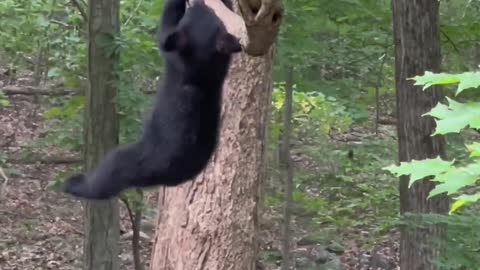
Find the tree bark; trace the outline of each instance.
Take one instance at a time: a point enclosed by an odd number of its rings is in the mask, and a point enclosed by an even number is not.
[[[264,178],[265,148],[266,132],[270,108],[272,87],[273,39],[264,38],[260,41],[254,38],[262,35],[249,35],[247,45],[243,47],[246,52],[234,56],[224,88],[221,122],[221,134],[218,147],[208,166],[195,180],[174,188],[162,188],[159,193],[159,205],[160,209],[159,220],[151,263],[151,270],[208,270],[212,269],[251,270],[256,269],[257,242],[256,235],[261,186]],[[208,0],[207,4],[214,7],[215,12],[226,25],[228,30],[237,36],[244,36],[241,31],[236,31],[231,20],[238,21],[239,16],[231,17],[225,15],[218,0]],[[246,33],[254,26],[258,32],[263,26],[266,33],[277,32],[281,19],[275,15],[276,20],[269,20],[269,16],[257,21],[258,25],[246,25]],[[278,4],[272,6],[271,10],[264,11],[272,16],[282,11]],[[238,0],[233,4],[238,15]],[[248,44],[257,44],[251,52]],[[266,0],[266,2],[281,2],[281,0]],[[245,53],[262,56],[253,57]]]
[[[265,138],[268,111],[270,106],[272,85],[271,76],[273,49],[264,57],[251,57],[244,54],[235,56],[224,89],[224,98],[221,135],[219,146],[208,167],[193,181],[176,188],[162,188],[160,192],[160,213],[151,265],[153,270],[184,270],[231,269],[246,270],[255,269],[256,251],[257,205],[259,201],[259,189],[263,179]]]
[[[426,113],[444,97],[437,87],[423,92],[421,87],[414,86],[412,81],[407,79],[418,75],[422,75],[426,70],[436,72],[440,71],[441,57],[439,30],[439,2],[435,0],[393,0],[393,23],[395,43],[397,104],[399,152],[399,161],[405,161],[416,160],[440,156],[445,157],[445,143],[443,137],[439,136],[432,137],[435,125],[434,120],[430,117],[422,117],[422,114]],[[417,227],[412,230],[404,227],[401,232],[400,251],[400,268],[407,270],[424,270],[435,269],[432,261],[442,250],[440,246],[435,246],[432,242],[444,236],[445,231],[442,226],[437,225],[421,229]],[[443,195],[426,200],[429,192],[435,185],[429,180],[419,181],[409,189],[408,187],[409,177],[400,177],[400,190],[401,214],[412,213],[416,214],[433,213],[448,213],[448,198]]]
[[[115,101],[117,90],[114,83],[117,79],[115,68],[118,62],[118,55],[108,55],[108,49],[103,42],[118,34],[120,29],[119,18],[119,0],[90,0],[88,9],[89,21],[89,39],[88,64],[89,86],[86,92],[84,138],[85,171],[92,171],[98,163],[109,150],[118,144],[119,124]],[[85,206],[85,231],[84,256],[84,270],[115,270],[119,269],[118,255],[119,251],[118,243],[119,239],[119,221],[118,204],[116,198],[108,201],[86,201]]]

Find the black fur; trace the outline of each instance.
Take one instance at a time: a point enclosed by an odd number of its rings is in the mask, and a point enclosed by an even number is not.
[[[223,83],[228,71],[231,55],[241,50],[238,40],[228,33],[218,17],[201,2],[196,1],[191,8],[186,9],[186,0],[167,0],[160,26],[159,45],[166,64],[165,79],[157,94],[156,104],[150,117],[147,121],[141,139],[133,144],[119,147],[108,153],[97,169],[86,176],[82,174],[73,176],[66,180],[64,191],[79,197],[90,199],[108,199],[131,187],[146,187],[158,185],[175,186],[193,178],[205,168],[216,147],[218,138]],[[224,3],[231,8],[229,2]]]

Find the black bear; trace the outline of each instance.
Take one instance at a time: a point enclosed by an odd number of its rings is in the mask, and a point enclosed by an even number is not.
[[[75,175],[67,179],[64,186],[64,192],[83,198],[103,200],[108,199],[131,187],[146,187],[158,185],[175,186],[194,178],[205,168],[217,145],[219,129],[223,83],[227,74],[232,54],[241,51],[241,46],[237,38],[228,33],[220,19],[203,2],[196,0],[191,7],[186,8],[186,0],[167,0],[160,25],[159,40],[160,51],[165,60],[165,78],[157,93],[156,102],[150,117],[146,122],[141,139],[136,143],[119,147],[108,153],[96,169],[88,174]],[[230,8],[230,2],[223,2]]]

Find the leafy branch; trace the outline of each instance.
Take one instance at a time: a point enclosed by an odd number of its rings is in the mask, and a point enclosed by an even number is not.
[[[454,199],[455,201],[451,207],[450,213],[456,212],[462,206],[476,202],[480,200],[480,191],[478,191],[478,180],[480,180],[480,143],[475,142],[466,146],[469,152],[469,164],[462,166],[456,166],[455,161],[444,161],[438,157],[436,159],[414,160],[407,162],[403,162],[398,166],[393,165],[383,168],[396,176],[410,176],[409,186],[411,187],[415,182],[429,177],[433,177],[431,180],[438,183],[432,191],[430,191],[429,198],[444,193],[448,195],[458,194]],[[434,117],[437,125],[435,131],[432,135],[442,135],[452,133],[459,133],[466,128],[480,129],[480,102],[473,102],[459,103],[447,97],[448,105],[440,103],[435,106],[431,111],[424,114],[423,116],[430,116]],[[414,85],[424,85],[424,90],[433,85],[447,85],[458,84],[455,96],[467,89],[480,87],[480,72],[468,72],[460,74],[454,74],[426,72],[424,76],[417,76],[411,79],[416,81]],[[465,194],[462,190],[467,187],[474,187],[475,193],[471,194]]]

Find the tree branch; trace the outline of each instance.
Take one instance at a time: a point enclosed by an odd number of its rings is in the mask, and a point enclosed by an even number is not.
[[[42,96],[59,96],[72,95],[83,94],[81,89],[61,89],[63,88],[52,89],[42,88],[30,86],[23,86],[10,85],[0,88],[0,92],[3,92],[5,95],[10,96],[16,95],[35,96],[39,95]],[[154,89],[141,89],[140,92],[145,95],[155,95],[158,91]]]
[[[51,23],[63,26],[64,27],[69,28],[70,26],[69,24],[58,20],[52,19],[50,19],[50,23]]]
[[[81,91],[77,89],[76,90],[58,89],[48,89],[30,86],[23,86],[9,85],[2,88],[0,88],[0,90],[6,95],[25,95],[34,96],[38,95],[51,96],[62,96],[72,94],[79,94]]]
[[[89,21],[88,20],[88,17],[84,7],[87,5],[82,1],[80,0],[71,0],[72,5],[74,5],[80,13],[85,22]],[[82,4],[79,2],[81,2],[85,5],[83,7]]]
[[[144,270],[143,264],[141,260],[140,251],[140,232],[141,226],[142,210],[140,204],[135,202],[131,205],[127,196],[123,195],[124,196],[120,196],[120,200],[125,204],[132,226],[133,235],[132,236],[132,248],[134,263],[135,270]],[[143,199],[143,194],[141,190],[137,188],[136,192]],[[137,198],[132,199],[136,200]]]
[[[450,43],[455,51],[455,52],[459,53],[460,52],[455,43],[443,30],[440,30],[441,34],[446,38],[448,43]]]
[[[7,163],[18,164],[34,164],[38,163],[43,164],[52,164],[59,165],[63,164],[67,165],[70,164],[77,164],[83,162],[82,158],[73,156],[54,156],[50,157],[38,156],[31,156],[33,157],[23,158],[8,157],[6,161]]]

